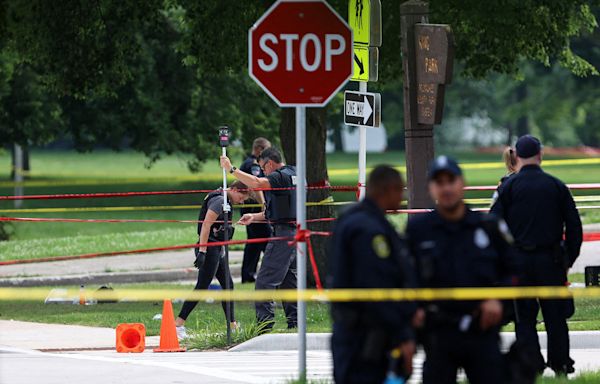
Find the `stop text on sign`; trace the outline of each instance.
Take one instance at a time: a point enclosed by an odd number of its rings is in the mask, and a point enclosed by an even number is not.
[[[323,43],[317,34],[311,33],[305,34],[301,39],[299,34],[281,34],[278,36],[272,33],[266,33],[259,38],[259,47],[264,53],[270,57],[270,62],[262,58],[258,60],[258,65],[264,72],[271,72],[277,69],[279,65],[280,57],[276,51],[277,46],[285,45],[285,55],[282,55],[286,71],[290,72],[294,71],[294,54],[298,51],[300,64],[303,70],[310,72],[314,72],[324,63],[324,70],[329,72],[333,70],[332,57],[342,55],[346,50],[346,43],[344,37],[338,34],[326,34]]]

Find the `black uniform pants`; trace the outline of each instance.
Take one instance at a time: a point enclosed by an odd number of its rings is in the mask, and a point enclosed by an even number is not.
[[[442,329],[428,330],[426,339],[424,343],[426,358],[423,368],[423,384],[455,384],[457,380],[457,372],[459,367],[463,368],[470,384],[499,384],[504,382],[505,367],[499,344],[499,334],[496,330],[482,333],[468,332],[462,332],[457,329]]]
[[[204,264],[199,269],[195,290],[207,290],[215,276],[223,289],[225,289],[226,276],[229,275],[229,286],[232,291],[233,289],[233,282],[231,278],[231,274],[228,270],[229,266],[225,264],[223,256],[223,247],[208,247]],[[186,320],[189,315],[199,302],[196,301],[185,301],[178,316],[183,319]],[[229,302],[230,314],[230,322],[235,321],[234,308],[233,302]],[[225,313],[226,313],[226,302],[222,302],[222,306]]]
[[[257,268],[261,253],[265,251],[267,243],[247,243],[244,248],[243,258],[241,272],[241,277],[242,283],[255,281]],[[251,224],[247,226],[246,225],[247,239],[264,238],[268,238],[271,234],[271,230],[269,224]]]
[[[296,247],[288,244],[288,240],[281,240],[277,241],[271,241],[267,244],[265,252],[256,280],[255,290],[292,289],[297,289],[296,260]],[[255,305],[257,321],[263,327],[265,331],[273,328],[275,305],[273,300],[264,302],[256,302]],[[297,302],[283,302],[283,306],[289,328],[293,328],[297,327]],[[273,235],[276,237],[291,237],[295,236],[296,228],[286,225],[275,225],[273,229]]]
[[[364,327],[354,327],[350,328],[339,322],[334,322],[333,326],[332,341],[332,350],[334,369],[334,379],[336,384],[380,384],[384,382],[387,372],[388,365],[387,354],[390,351],[382,347],[381,353],[376,356],[365,353],[365,347],[368,330]]]
[[[516,338],[525,345],[530,347],[538,362],[538,368],[543,369],[544,361],[541,351],[536,328],[538,312],[541,309],[547,334],[548,346],[547,366],[558,372],[563,372],[575,363],[569,356],[569,332],[566,319],[572,315],[573,307],[573,300],[556,300],[529,299],[517,301],[518,320],[516,324]],[[519,251],[520,261],[523,267],[522,276],[522,285],[529,286],[564,286],[566,279],[566,272],[556,261],[551,252],[531,252]]]

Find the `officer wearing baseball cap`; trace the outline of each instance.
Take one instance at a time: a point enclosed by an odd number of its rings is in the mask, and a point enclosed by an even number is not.
[[[446,156],[439,156],[432,163],[428,172],[430,194],[436,205],[434,211],[409,218],[406,232],[411,252],[414,256],[421,288],[486,287],[507,286],[516,284],[517,269],[511,244],[512,238],[505,223],[492,216],[470,210],[463,201],[465,183],[462,171],[455,160]],[[505,316],[511,307],[495,299],[462,301],[435,301],[422,304],[425,314],[425,327],[422,340],[426,354],[423,370],[423,384],[445,384],[456,383],[458,367],[463,368],[470,383],[492,384],[505,382],[507,375],[499,345],[499,330]]]
[[[582,241],[582,227],[579,215],[569,189],[558,179],[546,173],[541,169],[542,155],[542,145],[538,139],[530,135],[526,135],[519,138],[516,144],[517,164],[518,172],[500,186],[498,198],[492,208],[493,213],[505,219],[514,237],[519,262],[522,267],[522,284],[532,286],[564,286],[567,281],[568,269],[572,266],[579,254]],[[537,359],[537,368],[541,374],[547,365],[559,375],[574,372],[574,362],[569,355],[569,337],[566,319],[574,313],[574,305],[572,300],[531,300],[519,300],[517,304],[519,317],[516,323],[516,337],[522,344],[532,346],[532,353]],[[548,359],[546,364],[541,353],[536,328],[537,316],[541,306],[548,337]]]
[[[258,158],[259,167],[264,171],[264,177],[258,177],[241,171],[232,165],[230,159],[225,156],[221,157],[221,167],[251,188],[269,189],[265,192],[266,207],[264,211],[257,213],[245,213],[238,223],[244,225],[267,221],[271,224],[273,236],[277,238],[290,238],[296,235],[296,189],[296,170],[294,166],[286,165],[280,152],[272,147],[263,150]],[[287,240],[269,240],[257,277],[255,286],[256,290],[293,289],[297,288],[296,259],[296,248],[290,245]],[[275,302],[270,300],[255,303],[256,315],[258,325],[260,332],[268,332],[273,328],[275,320]],[[293,301],[283,301],[283,307],[287,321],[288,329],[297,329],[297,303]]]

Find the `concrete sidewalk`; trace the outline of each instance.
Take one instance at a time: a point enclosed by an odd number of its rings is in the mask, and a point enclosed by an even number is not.
[[[230,352],[267,351],[293,351],[298,350],[298,338],[297,334],[284,333],[282,334],[267,334],[256,337],[234,347],[229,350]],[[600,331],[570,331],[570,345],[571,349],[600,349]],[[323,351],[330,350],[331,333],[308,333],[306,343],[308,350],[317,351]],[[501,332],[501,343],[504,350],[507,350],[513,344],[516,339],[514,332]],[[546,349],[547,345],[547,336],[546,332],[538,332],[541,349]]]
[[[6,320],[0,320],[0,346],[15,348],[43,350],[80,350],[111,349],[115,348],[115,329],[74,325],[53,324]],[[246,352],[291,351],[298,350],[298,337],[296,333],[273,333],[259,336],[230,349],[230,352]],[[600,331],[571,331],[570,336],[572,349],[600,349]],[[313,351],[326,351],[330,349],[331,333],[307,333],[307,349]],[[514,332],[503,332],[502,336],[503,346],[509,346],[515,339]],[[159,336],[146,336],[146,346],[153,347],[159,345]],[[539,332],[541,348],[546,348],[546,332]]]
[[[265,335],[253,340],[270,338],[278,342],[270,349],[248,349],[235,352],[213,351],[190,353],[156,353],[118,354],[114,349],[115,334],[113,329],[63,325],[5,321],[0,321],[0,381],[21,384],[41,383],[46,384],[61,384],[67,382],[98,384],[127,382],[132,384],[197,383],[221,384],[234,382],[251,383],[287,383],[296,375],[298,360],[296,349],[281,350],[290,345],[282,339],[298,339],[296,334],[281,334]],[[318,381],[332,381],[332,358],[329,349],[329,334],[309,334],[307,357],[308,379]],[[576,361],[577,372],[596,370],[600,367],[600,348],[579,348],[574,344],[570,354]],[[420,383],[424,358],[422,351],[418,351],[413,361],[414,371],[409,384]],[[600,332],[586,333],[572,332],[572,340],[599,339]],[[157,345],[158,339],[147,338],[147,345]],[[464,381],[462,373],[459,378]]]
[[[46,351],[90,350],[101,349],[114,349],[116,341],[116,330],[111,328],[94,327],[74,325],[52,324],[5,320],[0,320],[0,346],[25,349],[30,349]],[[146,348],[153,348],[158,346],[159,342],[159,336],[146,336]]]

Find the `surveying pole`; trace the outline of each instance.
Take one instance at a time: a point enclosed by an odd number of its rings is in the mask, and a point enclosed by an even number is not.
[[[231,208],[228,202],[227,191],[227,172],[224,167],[222,170],[223,180],[223,214],[225,239],[228,240],[229,235],[230,217],[232,217]],[[222,126],[218,128],[219,132],[219,142],[222,149],[222,156],[227,156],[227,148],[229,145],[229,136],[230,134],[228,126]],[[224,249],[225,281],[225,290],[228,291],[231,289],[230,284],[229,255],[229,249],[228,244],[225,244]],[[227,343],[231,345],[231,310],[231,301],[226,301],[226,319]]]

